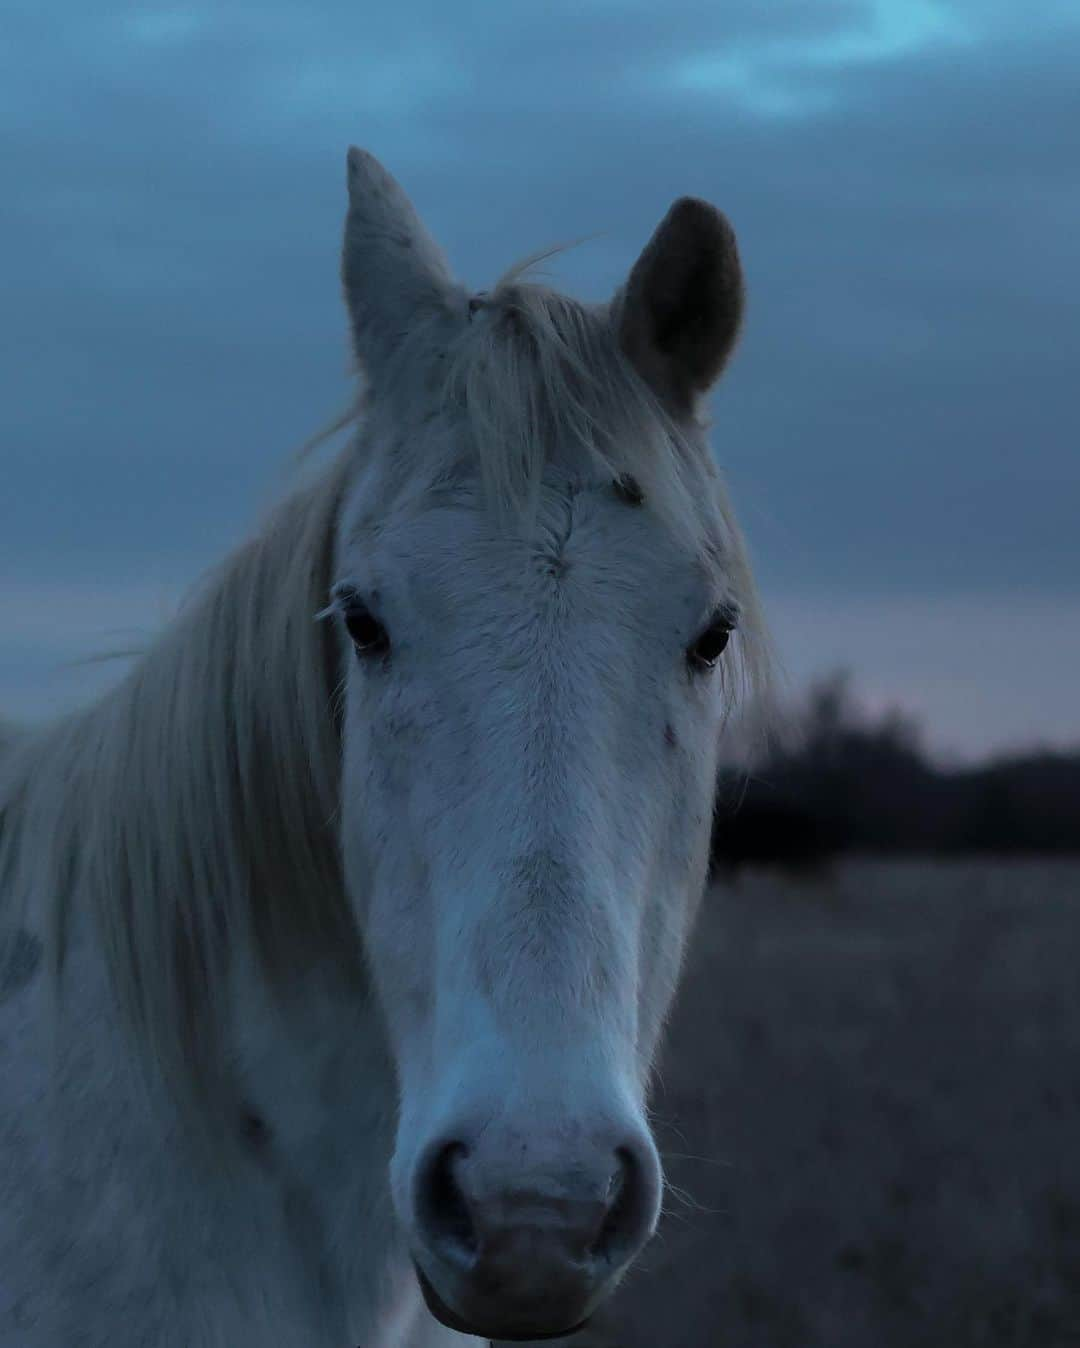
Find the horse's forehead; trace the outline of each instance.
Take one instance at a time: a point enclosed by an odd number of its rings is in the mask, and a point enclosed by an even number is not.
[[[545,481],[532,508],[510,522],[497,518],[485,501],[481,487],[463,482],[443,482],[381,514],[370,510],[358,512],[344,533],[343,563],[360,566],[377,582],[412,576],[430,584],[454,585],[470,576],[509,580],[541,559],[557,567],[587,564],[599,580],[634,582],[639,590],[685,578],[688,583],[708,584],[722,550],[701,531],[697,521],[672,521],[630,500],[609,481],[565,475]]]

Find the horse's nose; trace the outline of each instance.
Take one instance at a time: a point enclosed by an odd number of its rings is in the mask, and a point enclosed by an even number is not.
[[[625,1266],[647,1240],[655,1224],[660,1179],[655,1150],[647,1138],[632,1138],[611,1149],[599,1149],[589,1158],[572,1157],[562,1167],[512,1174],[486,1156],[482,1145],[473,1150],[463,1142],[441,1143],[429,1149],[415,1189],[419,1271],[429,1306],[438,1317],[454,1328],[495,1339],[532,1339],[569,1333],[587,1318]]]

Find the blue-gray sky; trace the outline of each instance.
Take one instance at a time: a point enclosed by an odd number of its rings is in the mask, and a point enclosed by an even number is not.
[[[403,182],[464,280],[483,288],[512,260],[549,242],[599,235],[555,264],[555,281],[587,299],[610,294],[674,196],[701,194],[726,209],[738,231],[751,294],[745,339],[715,400],[714,442],[750,538],[781,653],[794,679],[846,663],[872,703],[900,702],[921,716],[943,751],[968,754],[1030,740],[1080,741],[1080,462],[1076,384],[1080,361],[1080,8],[1071,0],[1024,5],[1005,0],[559,0],[528,7],[486,0],[174,5],[7,0],[0,46],[0,94],[6,154],[0,230],[3,294],[0,429],[0,714],[36,717],[72,704],[114,673],[67,664],[154,628],[196,574],[242,535],[280,484],[288,454],[347,399],[347,346],[336,280],[347,144],[371,148]]]

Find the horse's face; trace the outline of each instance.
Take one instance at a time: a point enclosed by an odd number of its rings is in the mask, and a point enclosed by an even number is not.
[[[396,1202],[430,1280],[465,1319],[505,1338],[507,1327],[486,1314],[488,1287],[522,1283],[522,1312],[558,1329],[581,1315],[652,1230],[659,1206],[659,1167],[643,1114],[643,1081],[675,983],[687,925],[704,879],[724,675],[688,654],[705,633],[715,646],[731,611],[721,582],[647,511],[621,502],[609,483],[546,490],[539,526],[530,538],[506,538],[473,494],[356,532],[343,546],[337,602],[350,651],[345,734],[343,834],[349,884],[356,899],[400,1074],[402,1112],[394,1176]]]
[[[361,925],[399,1076],[400,1118],[391,1178],[395,1203],[432,1310],[452,1327],[494,1338],[534,1338],[566,1332],[586,1319],[652,1232],[660,1208],[661,1169],[643,1110],[646,1079],[706,868],[719,731],[725,703],[723,645],[739,614],[723,550],[594,470],[573,474],[558,468],[561,446],[552,446],[534,520],[502,523],[468,471],[437,490],[387,490],[390,474],[375,447],[342,512],[334,602],[346,657],[342,830],[347,879]],[[354,213],[362,201],[389,190],[369,160],[354,165]],[[716,492],[714,477],[702,469],[701,493]],[[372,422],[381,424],[376,382]]]

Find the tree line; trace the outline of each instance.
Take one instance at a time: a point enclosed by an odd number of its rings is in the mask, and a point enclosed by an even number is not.
[[[1080,854],[1080,748],[1070,751],[1039,748],[957,768],[937,765],[926,750],[918,723],[895,709],[874,718],[862,709],[847,674],[836,674],[814,685],[795,719],[794,733],[762,755],[749,771],[729,769],[720,775],[712,849],[714,868],[758,861],[808,867],[842,851],[888,854]]]

